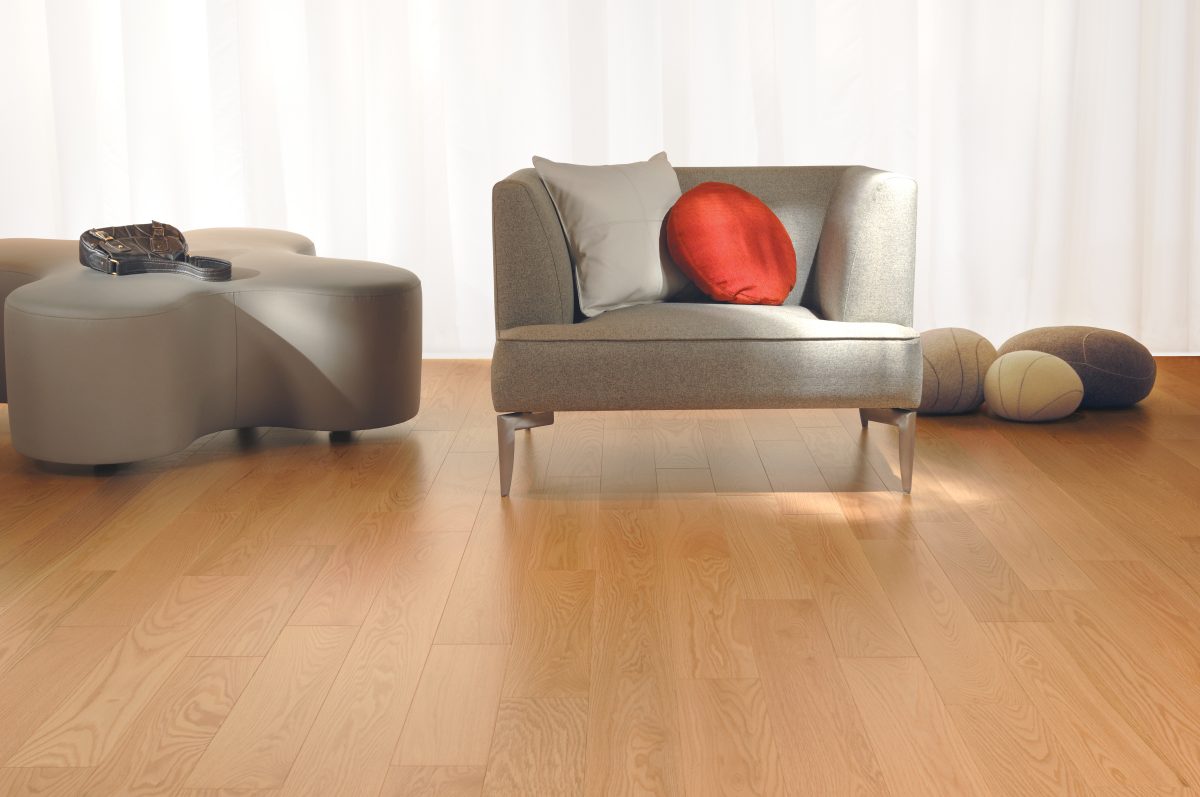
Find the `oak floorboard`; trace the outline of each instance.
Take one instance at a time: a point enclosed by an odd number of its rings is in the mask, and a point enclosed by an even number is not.
[[[716,500],[710,497],[691,500],[664,500],[657,514],[657,527],[663,539],[665,611],[670,618],[671,652],[675,673],[682,678],[751,678],[758,675],[749,641],[749,629],[742,591],[736,576],[736,568],[721,523]]]
[[[917,521],[917,527],[922,539],[976,619],[982,621],[1042,621],[1050,619],[1041,598],[1030,590],[974,524],[970,522],[938,523]]]
[[[1188,786],[1200,783],[1200,698],[1193,680],[1181,677],[1178,671],[1160,662],[1154,654],[1122,642],[1121,629],[1105,613],[1096,593],[1082,592],[1054,592],[1058,637],[1073,659],[1119,716],[1135,730]]]
[[[602,511],[595,587],[591,682],[586,718],[587,755],[584,794],[602,797],[650,793],[683,793],[676,679],[671,664],[670,636],[663,583],[665,543],[658,532],[656,512],[614,505]]]
[[[0,766],[6,766],[14,754],[55,711],[67,697],[64,685],[74,684],[86,676],[107,654],[127,630],[119,627],[77,627],[53,629],[42,641],[16,662],[4,673],[0,693],[0,712],[4,729],[0,736]]]
[[[789,527],[804,568],[810,574],[815,602],[831,637],[833,647],[839,656],[912,656],[914,651],[901,623],[863,552],[860,544],[841,515],[790,516]]]
[[[603,432],[600,492],[607,494],[651,493],[657,492],[657,479],[654,452],[654,433],[648,428],[605,428]]]
[[[803,599],[813,597],[813,587],[804,568],[798,566],[800,556],[785,519],[771,495],[721,496],[718,500],[719,513],[741,593],[748,598],[785,598]]]
[[[509,644],[512,639],[530,544],[529,525],[534,517],[525,501],[499,501],[498,471],[494,476],[471,534],[437,630],[436,644]]]
[[[498,712],[495,735],[490,754],[483,794],[516,797],[520,795],[583,795],[588,701],[582,698],[517,698],[501,700]]]
[[[151,796],[170,793],[181,786],[230,712],[260,663],[256,658],[186,658],[172,673],[107,760],[93,770],[77,793],[91,797],[104,797],[108,795]]]
[[[394,766],[389,769],[379,797],[478,797],[482,794],[486,767],[430,767]]]
[[[192,648],[190,656],[265,656],[328,558],[330,549],[326,547],[283,547],[270,549],[259,573],[247,578],[246,586],[228,610]]]
[[[527,574],[503,688],[503,697],[587,697],[590,686],[591,647],[595,574],[591,571],[534,571]]]
[[[405,535],[410,533],[411,518],[405,513],[368,513],[352,517],[342,528],[343,541],[332,549],[288,620],[288,625],[360,625],[388,575],[393,556]]]
[[[868,737],[815,604],[811,601],[787,600],[746,601],[751,619],[753,648],[786,782],[796,791],[833,797],[892,793],[884,782],[876,752]]]
[[[995,654],[974,617],[923,543],[864,541],[862,546],[923,665],[946,705],[966,705],[984,703],[1019,703],[1022,699],[1019,686]]]
[[[1052,623],[987,623],[982,626],[995,648],[1017,678],[1030,699],[1050,724],[1066,750],[1092,786],[1099,789],[1124,787],[1155,789],[1177,788],[1182,785],[1173,771],[1113,709],[1059,639],[1057,626]]]
[[[700,433],[715,490],[719,492],[771,492],[772,485],[748,428],[742,419],[735,417],[725,418],[705,418],[700,420]]]
[[[419,537],[411,536],[396,557],[391,576],[380,591],[352,644],[280,791],[282,795],[347,796],[377,793],[384,781],[441,614],[467,540],[465,533],[442,533]]]
[[[951,797],[992,794],[965,743],[919,660],[915,658],[857,658],[841,660],[841,666],[870,737],[878,753],[886,781],[896,795],[944,795]],[[997,790],[996,795],[1008,794]]]
[[[685,793],[691,795],[757,795],[778,794],[784,791],[778,751],[762,688],[757,679],[703,679],[684,679],[679,684],[682,736],[681,742]]]
[[[22,656],[46,638],[80,602],[86,600],[112,573],[101,571],[55,570],[12,602],[0,614],[0,676]]]
[[[84,676],[75,680],[69,694],[8,761],[10,766],[95,766],[105,760],[201,634],[222,615],[242,585],[242,577],[185,577],[178,580],[170,591],[134,626],[127,631]]]
[[[31,768],[0,768],[0,793],[8,797],[76,797],[84,792],[79,791],[91,772],[90,768],[58,767],[35,767]]]
[[[662,417],[655,419],[653,428],[655,467],[662,469],[700,469],[709,468],[709,463],[699,422],[695,419]]]
[[[278,788],[282,785],[358,629],[346,626],[292,626],[284,629],[187,778],[187,788]]]
[[[509,650],[506,646],[488,645],[435,645],[430,650],[392,762],[395,766],[483,766],[487,764]]]

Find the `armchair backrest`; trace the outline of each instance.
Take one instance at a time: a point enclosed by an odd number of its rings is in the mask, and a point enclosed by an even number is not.
[[[579,320],[573,270],[564,234],[552,201],[534,169],[521,169],[495,185],[493,192],[493,235],[496,321],[497,331],[530,324],[564,324]],[[817,251],[829,210],[837,193],[848,194],[867,177],[887,174],[859,167],[837,166],[794,166],[786,167],[676,167],[683,192],[706,180],[732,183],[758,196],[776,213],[791,236],[797,255],[797,283],[785,303],[803,304],[824,317],[850,321],[857,304],[870,304],[847,294],[850,263],[816,263],[830,260],[829,255],[819,258]],[[907,315],[911,318],[911,252],[902,252],[899,281],[908,280]],[[844,242],[846,237],[839,228],[836,245],[838,261],[854,257]],[[817,285],[818,272],[829,275],[823,288]],[[910,249],[903,232],[897,239],[900,246]],[[915,225],[915,191],[911,211]],[[898,211],[908,216],[906,204]],[[896,297],[903,306],[904,296]]]

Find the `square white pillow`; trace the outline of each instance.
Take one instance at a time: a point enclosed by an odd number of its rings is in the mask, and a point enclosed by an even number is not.
[[[665,243],[664,218],[681,194],[678,179],[664,152],[647,161],[627,164],[594,166],[558,163],[534,156],[533,164],[552,199],[565,232],[576,276],[580,307],[583,314],[591,318],[605,311],[636,305],[663,301],[691,284],[669,257]]]

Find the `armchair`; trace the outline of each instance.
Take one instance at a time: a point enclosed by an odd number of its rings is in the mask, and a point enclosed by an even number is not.
[[[815,167],[709,167],[676,169],[683,191],[705,181],[731,182],[757,195],[778,215],[790,234],[797,254],[797,286],[781,307],[670,302],[618,309],[586,320],[578,311],[571,263],[564,234],[551,199],[533,168],[520,170],[495,185],[493,192],[494,281],[497,336],[490,384],[498,427],[502,495],[509,494],[514,458],[514,430],[553,423],[553,411],[858,407],[863,428],[872,420],[898,426],[903,491],[910,492],[915,441],[915,410],[921,399],[922,359],[919,336],[912,328],[917,186],[911,178],[860,166]]]

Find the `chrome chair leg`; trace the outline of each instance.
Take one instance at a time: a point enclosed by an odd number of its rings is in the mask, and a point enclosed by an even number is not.
[[[528,429],[552,424],[554,420],[554,412],[538,412],[534,413],[510,413],[497,415],[497,426],[500,472],[500,489],[502,497],[509,495],[513,471],[515,450],[515,431],[519,429]]]
[[[896,426],[899,431],[899,453],[902,489],[907,494],[911,494],[912,482],[912,474],[915,455],[916,433],[916,411],[881,408],[859,409],[860,421],[864,430],[870,421]]]

